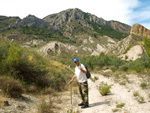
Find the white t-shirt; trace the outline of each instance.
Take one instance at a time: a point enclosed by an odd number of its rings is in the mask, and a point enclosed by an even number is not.
[[[75,74],[79,83],[82,83],[88,80],[87,79],[85,72],[84,74],[76,65],[75,70]],[[81,68],[86,71],[87,71],[84,65],[82,64],[80,64]]]

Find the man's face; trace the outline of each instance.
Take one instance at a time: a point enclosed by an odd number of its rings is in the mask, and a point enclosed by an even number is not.
[[[79,61],[73,62],[75,63],[75,65],[79,66]]]

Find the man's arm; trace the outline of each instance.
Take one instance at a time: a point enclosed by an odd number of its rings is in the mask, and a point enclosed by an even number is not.
[[[86,74],[88,72],[86,71],[85,70],[80,67],[82,66],[78,66],[78,67],[82,72]]]
[[[70,81],[69,84],[71,84],[73,82],[76,77],[76,75],[74,75]]]

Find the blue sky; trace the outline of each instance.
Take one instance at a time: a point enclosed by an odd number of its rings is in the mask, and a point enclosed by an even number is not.
[[[150,1],[148,0],[139,0],[139,5],[138,3],[137,7],[133,8],[133,15],[131,17],[131,23],[136,23],[134,22],[141,24],[146,27],[150,29]]]
[[[150,29],[150,1],[148,0],[0,0],[0,5],[1,3],[0,10],[0,15],[9,16],[18,16],[21,18],[23,18],[30,14],[34,15],[40,18],[44,18],[46,16],[50,14],[57,13],[64,10],[71,8],[78,8],[85,12],[87,12],[93,14],[106,20],[115,20],[132,26],[133,24],[137,23],[142,25],[149,29]]]

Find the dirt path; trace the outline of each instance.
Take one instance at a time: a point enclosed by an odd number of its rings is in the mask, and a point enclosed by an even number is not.
[[[134,76],[130,75],[130,79],[133,80],[132,83],[128,83],[125,85],[121,85],[118,83],[114,82],[114,79],[112,78],[105,77],[99,74],[92,74],[93,77],[96,76],[99,78],[97,81],[93,82],[90,80],[88,80],[89,86],[89,101],[90,107],[86,109],[81,109],[81,113],[113,113],[112,109],[118,109],[117,113],[150,113],[150,103],[148,100],[147,94],[148,94],[146,90],[142,90],[141,87],[139,87],[140,80],[139,79],[135,79]],[[99,83],[103,81],[103,82],[107,82],[110,86],[110,84],[114,85],[111,87],[111,94],[106,96],[101,96],[98,89]],[[140,95],[144,97],[144,103],[139,103],[136,98],[137,97],[133,96],[133,92],[136,92],[134,91],[138,91]],[[116,105],[121,103],[125,103],[124,107],[120,108],[116,108]],[[136,82],[133,82],[134,81]]]

